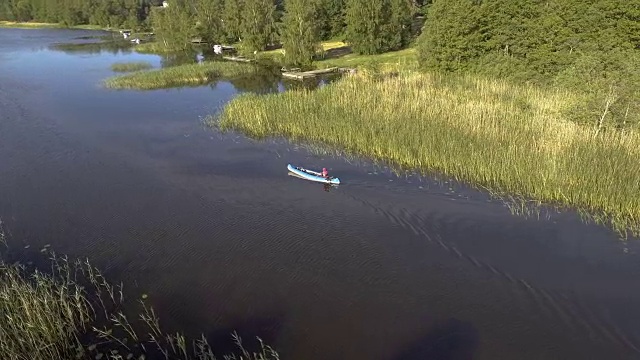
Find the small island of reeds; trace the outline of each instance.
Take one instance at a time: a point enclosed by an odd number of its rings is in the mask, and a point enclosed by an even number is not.
[[[135,73],[113,77],[105,80],[105,86],[114,89],[126,89],[149,90],[173,87],[202,85],[221,78],[233,78],[245,76],[249,76],[261,70],[254,65],[220,61],[207,61],[201,63],[180,65],[161,69]]]
[[[124,62],[122,63],[115,63],[111,65],[111,70],[115,72],[132,72],[151,69],[153,66],[148,62]]]

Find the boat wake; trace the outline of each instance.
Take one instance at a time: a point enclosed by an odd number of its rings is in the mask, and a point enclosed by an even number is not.
[[[636,336],[628,334],[613,322],[607,309],[571,291],[553,291],[536,285],[526,279],[518,277],[477,257],[460,250],[454,241],[445,239],[441,235],[446,228],[468,228],[467,233],[473,233],[475,224],[471,224],[471,220],[460,217],[445,217],[441,214],[435,213],[421,213],[417,211],[411,211],[405,207],[388,204],[376,204],[369,200],[358,196],[349,191],[345,191],[343,195],[354,201],[358,202],[391,223],[402,228],[442,250],[452,256],[471,265],[476,268],[502,280],[505,291],[515,301],[514,305],[539,314],[550,324],[560,320],[568,330],[577,335],[587,336],[591,341],[602,344],[613,343],[624,347],[637,355],[640,354],[640,339]]]

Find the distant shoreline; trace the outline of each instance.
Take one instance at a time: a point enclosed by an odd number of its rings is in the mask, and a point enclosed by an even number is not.
[[[97,25],[87,25],[89,24],[81,25],[67,26],[63,24],[57,23],[30,22],[0,21],[0,28],[9,28],[32,29],[72,29],[93,30],[116,31],[118,29],[111,29],[103,28]]]

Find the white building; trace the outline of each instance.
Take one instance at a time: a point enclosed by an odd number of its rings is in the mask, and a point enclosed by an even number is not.
[[[162,5],[164,8],[168,7],[169,3],[168,5],[168,1],[164,0],[166,1],[163,1]]]

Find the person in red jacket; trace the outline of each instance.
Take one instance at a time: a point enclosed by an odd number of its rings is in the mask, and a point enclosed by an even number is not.
[[[326,168],[323,168],[322,171],[322,176],[326,179],[330,178],[329,177],[329,176],[328,172]]]

